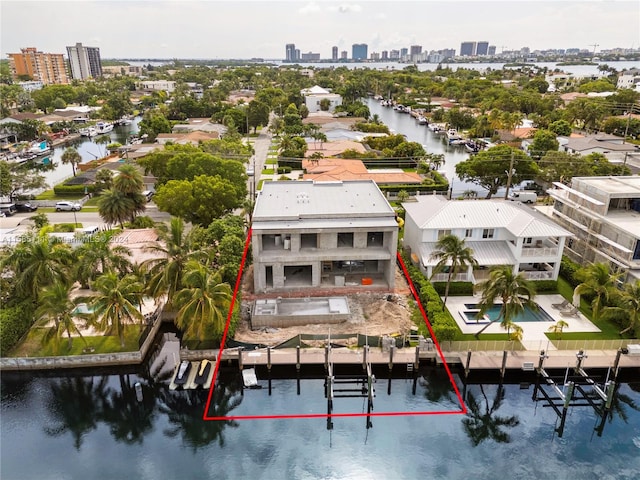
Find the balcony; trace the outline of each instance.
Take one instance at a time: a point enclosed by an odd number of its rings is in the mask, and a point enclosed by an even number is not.
[[[521,257],[557,257],[559,250],[557,247],[532,247],[530,248],[526,247],[522,249]]]
[[[465,282],[470,281],[467,273],[458,273],[453,275],[451,280],[455,282]],[[448,273],[438,273],[431,278],[431,282],[448,282]]]
[[[522,273],[527,280],[553,280],[553,271],[522,271]]]

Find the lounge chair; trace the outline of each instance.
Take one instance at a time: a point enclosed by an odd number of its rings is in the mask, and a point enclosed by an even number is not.
[[[552,307],[557,308],[555,309],[561,310],[565,309],[570,306],[570,302],[566,299],[562,301],[564,302],[558,303],[556,303],[552,304]]]
[[[571,306],[570,308],[561,311],[560,314],[564,316],[577,316],[579,315],[579,311],[575,306]]]

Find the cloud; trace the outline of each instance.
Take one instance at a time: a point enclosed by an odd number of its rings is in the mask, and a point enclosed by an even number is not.
[[[319,12],[321,9],[319,5],[314,2],[310,2],[304,6],[299,9],[298,12],[303,15],[311,14]]]
[[[328,10],[333,12],[344,13],[358,13],[362,11],[362,7],[360,5],[356,4],[342,4],[338,6],[336,6],[328,7]]]

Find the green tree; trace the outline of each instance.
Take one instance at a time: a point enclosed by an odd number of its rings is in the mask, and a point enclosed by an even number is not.
[[[548,328],[548,331],[553,332],[551,333],[557,333],[559,341],[561,339],[563,330],[569,326],[569,324],[563,320],[559,320],[553,325]]]
[[[496,299],[501,299],[500,310],[497,319],[501,319],[501,325],[508,332],[512,324],[513,318],[523,311],[525,306],[534,309],[538,307],[533,300],[535,296],[535,287],[533,283],[525,278],[523,273],[515,274],[511,265],[498,266],[491,269],[488,280],[481,283],[478,287],[482,290],[481,299],[479,305],[480,310],[477,316],[482,317],[489,309],[493,307]],[[492,320],[474,335],[477,337],[494,321]]]
[[[184,288],[177,292],[175,302],[179,309],[176,319],[176,325],[184,331],[185,337],[197,339],[220,338],[224,330],[226,318],[231,301],[232,293],[229,284],[222,283],[220,271],[214,272],[196,260],[189,260],[186,265],[183,281]]]
[[[111,169],[105,168],[100,168],[96,173],[95,179],[96,183],[96,190],[100,191],[107,189],[112,188],[113,184],[113,173]]]
[[[533,158],[539,159],[550,151],[557,151],[559,147],[559,143],[556,138],[556,134],[549,130],[540,129],[534,135],[533,140],[529,148],[529,152]]]
[[[69,246],[58,241],[52,240],[47,236],[39,236],[25,239],[13,248],[10,252],[0,263],[1,270],[8,267],[15,277],[16,290],[20,296],[29,296],[37,303],[41,291],[44,287],[52,284],[57,281],[67,278],[69,269],[72,263],[72,254]]]
[[[143,115],[143,119],[139,122],[140,131],[140,135],[148,135],[148,141],[153,142],[159,133],[171,133],[172,129],[170,121],[166,117],[159,109],[155,109],[153,110],[149,110]]]
[[[434,275],[443,271],[447,271],[447,280],[443,305],[443,311],[445,310],[449,292],[450,285],[454,275],[460,271],[471,265],[477,265],[477,262],[473,254],[473,250],[465,245],[465,240],[451,234],[452,235],[446,235],[439,239],[436,245],[436,250],[431,254],[431,258],[439,261],[433,269]]]
[[[113,187],[104,191],[100,196],[98,200],[98,210],[100,215],[106,223],[116,224],[117,222],[122,227],[125,220],[134,221],[136,215],[145,211],[146,207],[146,200],[142,194],[144,186],[142,175],[138,169],[132,165],[123,165],[118,170],[118,174],[113,181]]]
[[[603,308],[603,317],[610,318],[616,318],[620,320],[624,328],[620,331],[620,335],[623,335],[630,331],[634,330],[637,337],[640,335],[640,281],[637,280],[635,283],[625,283],[623,290],[619,294],[616,299],[616,306]]]
[[[136,276],[129,274],[120,279],[114,271],[104,273],[91,285],[97,294],[83,299],[91,306],[96,323],[98,329],[108,335],[118,335],[121,347],[125,347],[125,325],[143,321],[143,316],[139,309],[142,301],[143,285]]]
[[[483,151],[456,165],[456,173],[461,180],[474,183],[488,190],[487,198],[491,198],[501,187],[506,187],[508,179],[508,172],[511,165],[511,158],[513,158],[514,173],[511,177],[511,184],[515,185],[534,177],[538,171],[538,167],[532,159],[524,152],[506,145],[501,145]]]
[[[591,304],[594,321],[598,321],[602,309],[610,298],[617,293],[617,283],[623,273],[612,274],[608,265],[603,263],[594,263],[580,269],[576,273],[576,277],[582,282],[575,288],[575,293],[594,297]]]
[[[62,164],[71,164],[73,172],[74,178],[76,175],[76,168],[78,164],[82,162],[82,158],[79,152],[73,147],[68,147],[63,153],[61,157]]]
[[[132,200],[124,194],[114,188],[111,188],[103,191],[98,199],[98,213],[105,223],[110,224],[119,224],[121,228],[124,228],[124,222],[132,217],[132,212],[134,212],[136,207]]]
[[[100,232],[85,240],[74,252],[76,258],[75,267],[75,277],[81,284],[82,288],[89,288],[91,282],[95,281],[100,274],[110,271],[115,271],[121,274],[128,272],[131,268],[130,257],[132,251],[123,245],[113,245],[112,240],[116,232],[112,231]]]
[[[553,122],[549,125],[548,129],[554,133],[558,136],[568,136],[572,133],[571,125],[565,120],[558,120]]]
[[[266,126],[269,122],[269,118],[270,108],[268,104],[257,100],[253,100],[248,104],[248,108],[247,112],[249,128],[253,128],[255,133],[258,126]]]
[[[193,258],[201,258],[205,254],[195,245],[194,238],[198,233],[198,228],[192,229],[188,234],[185,230],[184,222],[181,218],[173,217],[168,228],[163,224],[158,231],[159,241],[152,243],[145,250],[158,256],[144,261],[142,265],[145,270],[149,272],[149,280],[147,286],[148,292],[155,298],[160,298],[166,294],[166,307],[168,311],[173,311],[175,293],[182,288],[183,283],[182,279],[187,261]]]
[[[71,350],[73,341],[72,334],[76,334],[87,344],[73,317],[73,313],[76,307],[70,296],[72,286],[64,280],[57,280],[52,284],[45,287],[42,291],[39,300],[39,305],[36,310],[35,315],[43,325],[54,322],[43,339],[44,341],[53,340],[55,344],[55,349],[57,353],[59,346],[58,341],[66,332],[68,340],[68,349]]]

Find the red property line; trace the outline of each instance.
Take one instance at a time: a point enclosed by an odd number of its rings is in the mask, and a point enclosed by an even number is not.
[[[403,273],[433,340],[444,367],[457,398],[461,406],[461,410],[445,411],[423,411],[413,412],[409,411],[393,412],[360,413],[304,414],[270,415],[207,416],[210,407],[218,373],[223,351],[225,347],[228,332],[238,291],[240,287],[246,259],[250,245],[252,233],[252,229],[249,229],[246,240],[242,258],[221,342],[221,347],[215,363],[214,373],[211,386],[203,414],[203,420],[211,421],[251,420],[274,419],[299,419],[345,417],[378,417],[411,416],[446,415],[467,414],[467,409],[437,340],[427,316],[401,256],[397,253],[397,259],[402,269]]]

